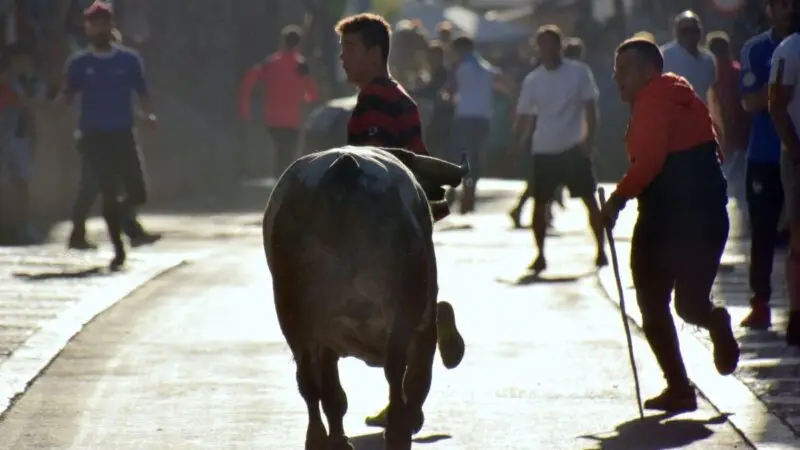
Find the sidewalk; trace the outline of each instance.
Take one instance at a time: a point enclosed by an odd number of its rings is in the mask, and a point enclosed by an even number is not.
[[[776,255],[773,277],[773,330],[766,332],[749,331],[738,326],[748,311],[750,294],[747,277],[747,256],[749,241],[741,236],[741,226],[735,214],[731,213],[731,233],[714,289],[715,298],[727,306],[731,315],[735,333],[742,349],[741,363],[734,377],[720,377],[714,370],[710,355],[711,343],[705,332],[687,324],[675,315],[675,320],[681,336],[681,343],[690,377],[704,395],[710,397],[715,405],[723,411],[736,412],[729,420],[742,432],[756,441],[778,443],[795,442],[800,431],[800,351],[786,347],[783,338],[788,304],[783,266],[784,254]],[[640,326],[641,316],[637,306],[629,268],[630,240],[636,215],[636,204],[629,204],[622,213],[614,232],[627,313],[636,325]],[[599,281],[611,300],[620,302],[613,271],[610,267],[600,271]],[[747,400],[755,395],[761,402]],[[770,448],[759,444],[758,448]]]
[[[109,251],[87,252],[68,252],[62,242],[26,247],[0,247],[0,415],[4,412],[61,350],[89,321],[147,282],[183,264],[185,254],[181,252],[132,252],[125,270],[118,273],[108,273],[106,266],[112,255]]]

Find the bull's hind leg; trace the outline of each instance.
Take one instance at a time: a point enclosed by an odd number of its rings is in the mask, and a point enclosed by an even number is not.
[[[321,397],[322,407],[327,419],[329,431],[328,444],[327,450],[350,450],[354,448],[350,443],[344,431],[343,420],[348,408],[346,393],[341,385],[338,368],[338,356],[330,350],[322,350],[320,357],[321,389]]]
[[[318,378],[315,373],[315,367],[312,356],[307,352],[296,357],[297,371],[296,375],[299,390],[306,403],[308,412],[308,423],[305,446],[305,450],[326,450],[328,435],[322,420],[319,407],[321,397],[321,390],[317,383]]]
[[[413,351],[408,362],[408,367],[404,382],[404,386],[413,432],[418,434],[424,423],[423,405],[429,393],[432,381],[432,369],[437,343],[436,323],[432,321],[431,325],[415,338]]]
[[[411,338],[412,326],[395,324],[391,330],[386,354],[385,375],[389,385],[390,395],[387,419],[387,426],[384,436],[387,450],[411,450],[412,429],[404,394],[403,384],[407,366],[407,356]]]

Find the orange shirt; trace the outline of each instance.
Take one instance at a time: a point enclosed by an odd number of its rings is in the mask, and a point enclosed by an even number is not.
[[[668,73],[655,78],[642,88],[634,100],[625,140],[627,153],[630,161],[630,167],[618,185],[615,194],[624,198],[629,199],[637,197],[661,171],[665,160],[669,154],[689,150],[701,144],[716,140],[716,135],[708,108],[696,94],[686,79],[672,73]]]
[[[292,51],[280,51],[270,56],[263,62],[254,66],[246,73],[239,90],[238,100],[240,117],[249,121],[251,114],[251,99],[253,91],[258,84],[262,82],[264,89],[263,106],[266,125],[272,127],[299,129],[302,125],[302,109],[304,104],[315,102],[318,97],[318,88],[314,79],[310,76],[307,62],[299,53]]]

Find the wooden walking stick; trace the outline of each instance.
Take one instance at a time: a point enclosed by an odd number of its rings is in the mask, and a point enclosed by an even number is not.
[[[634,380],[637,405],[641,421],[644,420],[644,416],[639,378],[634,356],[630,327],[625,305],[624,292],[620,274],[619,265],[612,228],[607,226],[604,226],[611,255],[612,265],[619,297],[621,316],[627,341],[628,351],[631,366]],[[598,190],[599,199],[601,207],[604,207],[606,203],[606,197],[604,189],[601,186]]]

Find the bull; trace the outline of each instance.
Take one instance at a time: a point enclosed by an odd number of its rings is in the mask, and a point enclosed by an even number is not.
[[[438,288],[436,259],[432,237],[434,218],[438,209],[445,207],[443,186],[457,187],[469,170],[466,162],[460,166],[432,157],[418,155],[402,150],[346,146],[300,157],[282,174],[271,195],[263,219],[263,243],[273,285],[274,300],[280,327],[295,360],[297,384],[309,412],[305,449],[352,449],[342,424],[348,401],[339,379],[338,359],[354,356],[372,367],[382,367],[390,388],[385,440],[388,449],[410,449],[412,436],[423,424],[422,406],[430,388],[437,340],[436,316]],[[327,432],[319,411],[320,402],[328,423]]]

